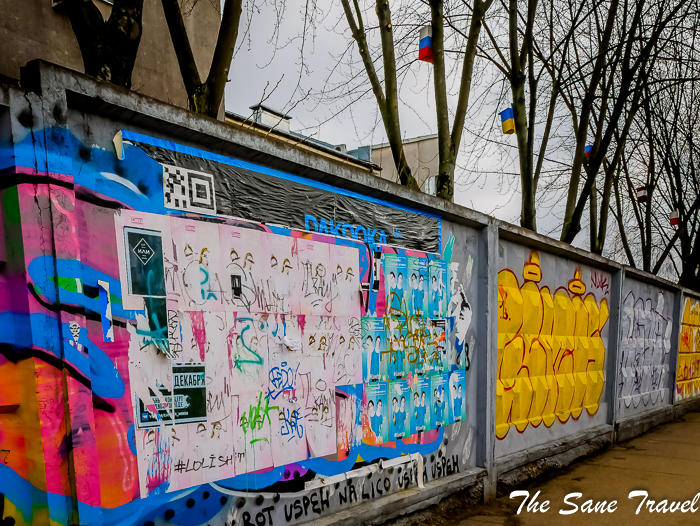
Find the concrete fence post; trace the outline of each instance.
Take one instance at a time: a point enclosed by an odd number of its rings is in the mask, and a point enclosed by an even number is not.
[[[621,313],[622,291],[625,278],[625,269],[621,268],[612,274],[610,298],[611,298],[610,309],[610,325],[608,341],[608,353],[606,370],[607,384],[605,391],[606,397],[609,401],[608,414],[608,422],[613,425],[613,434],[612,441],[615,441],[615,426],[617,422],[618,414],[617,386],[619,381],[618,376],[620,373],[619,361],[620,363]]]
[[[481,442],[483,465],[487,471],[487,475],[484,481],[484,502],[496,496],[498,475],[495,462],[495,431],[497,359],[498,288],[497,284],[498,268],[498,226],[492,219],[481,232],[481,253],[485,255],[480,262],[480,282],[486,302],[486,309],[481,315],[485,327],[483,332],[485,337],[481,345],[487,359],[480,362],[478,404],[479,426],[483,431],[483,437]]]

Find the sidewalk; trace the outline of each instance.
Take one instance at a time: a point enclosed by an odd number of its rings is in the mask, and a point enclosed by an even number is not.
[[[520,525],[524,526],[561,525],[609,525],[632,524],[636,526],[653,525],[700,525],[700,495],[695,504],[696,513],[683,513],[679,510],[673,513],[649,513],[646,503],[638,515],[634,514],[643,497],[628,499],[628,494],[635,490],[646,490],[649,494],[647,500],[654,500],[654,510],[667,498],[669,506],[674,501],[692,500],[700,491],[700,412],[686,413],[684,418],[661,426],[635,439],[613,446],[603,453],[577,463],[553,477],[521,489],[529,491],[531,497],[540,490],[539,502],[550,501],[549,511],[545,513],[526,512],[525,505],[519,515],[517,511],[523,498],[511,499],[506,495],[470,513],[471,517],[445,518],[435,522],[447,526],[469,526]],[[618,500],[614,513],[583,513],[581,509],[585,501],[590,499],[594,502]],[[573,508],[564,503],[565,495],[579,491],[583,497],[568,499],[580,507],[577,513],[561,515],[558,510],[569,510]]]

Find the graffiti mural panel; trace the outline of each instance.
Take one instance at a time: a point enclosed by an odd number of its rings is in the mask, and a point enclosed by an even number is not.
[[[20,525],[50,518],[58,524],[132,525],[170,521],[192,525],[297,523],[476,467],[476,369],[480,339],[471,312],[480,302],[474,267],[479,255],[478,231],[430,215],[342,191],[342,199],[333,199],[330,187],[312,187],[308,195],[319,199],[288,201],[296,219],[283,227],[284,207],[241,204],[246,195],[233,191],[221,173],[240,162],[164,141],[157,147],[125,143],[123,159],[117,159],[110,147],[87,146],[65,130],[49,130],[15,145],[16,172],[43,169],[64,186],[24,184],[3,191],[3,219],[21,227],[11,241],[22,247],[6,267],[17,301],[2,304],[1,318],[14,328],[1,334],[0,372],[19,387],[2,404],[18,404],[16,413],[1,413],[0,449],[12,452],[0,466],[0,487],[5,509]],[[259,168],[257,194],[272,194],[280,177],[295,183],[286,189],[302,192],[305,180]],[[349,483],[338,489],[324,480],[347,474]],[[403,461],[392,470],[379,470],[380,459]],[[369,486],[361,472],[369,468],[378,472]],[[73,436],[72,456],[61,440]],[[34,161],[39,150],[47,159],[41,166]],[[396,281],[389,281],[392,258]]]
[[[502,455],[547,442],[606,422],[607,402],[604,395],[606,350],[608,341],[609,289],[601,285],[610,282],[610,275],[570,261],[506,241],[499,242],[500,270],[498,277],[497,406],[496,423],[497,454]]]
[[[700,302],[697,298],[690,296],[684,296],[681,307],[681,326],[679,342],[678,367],[676,381],[676,395],[678,400],[696,397],[700,394],[700,342],[697,341],[700,336]]]
[[[619,358],[617,366],[618,384],[616,389],[618,401],[618,417],[622,418],[645,410],[657,408],[672,403],[671,379],[669,374],[672,346],[674,296],[672,292],[626,277],[624,282],[622,298]]]

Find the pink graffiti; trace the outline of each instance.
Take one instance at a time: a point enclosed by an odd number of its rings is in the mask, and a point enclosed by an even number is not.
[[[193,311],[188,313],[192,321],[192,333],[199,348],[201,361],[204,362],[206,349],[206,335],[203,311]]]

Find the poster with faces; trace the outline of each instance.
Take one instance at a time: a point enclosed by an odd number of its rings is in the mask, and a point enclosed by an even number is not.
[[[361,383],[363,379],[362,372],[362,363],[363,353],[361,339],[360,318],[336,316],[334,318],[337,328],[333,344],[330,349],[330,356],[333,366],[333,381],[334,385],[339,385]]]
[[[466,371],[462,369],[452,370],[449,377],[450,397],[451,404],[450,423],[454,423],[459,421],[466,420],[466,405],[465,401],[466,397]]]
[[[233,394],[267,394],[269,385],[268,318],[268,314],[230,313],[226,312],[227,330],[226,343],[231,371]]]
[[[409,289],[408,288],[409,300],[409,312],[411,316],[426,318],[428,313],[428,301],[429,297],[428,293],[429,281],[428,262],[427,258],[411,257],[407,257],[407,270]]]
[[[428,319],[428,329],[429,333],[427,346],[428,360],[428,370],[433,373],[440,373],[446,370],[448,366],[448,356],[449,358],[448,347],[449,341],[448,336],[448,330],[447,319]]]
[[[388,395],[387,399],[389,402],[388,412],[389,424],[389,440],[401,439],[410,436],[410,403],[411,393],[407,380],[398,380],[389,382],[388,387]]]
[[[387,406],[388,382],[374,382],[365,385],[365,399],[363,403],[363,423],[364,439],[365,443],[372,445],[379,445],[387,442],[389,434],[387,416]]]
[[[429,285],[428,292],[429,296],[428,317],[433,318],[442,318],[446,316],[448,299],[447,280],[447,267],[445,261],[436,260],[429,262]]]
[[[301,282],[300,308],[303,315],[331,315],[334,295],[331,287],[332,279],[332,270],[330,270],[330,250],[328,244],[316,242],[301,238],[297,240],[298,254],[299,278]]]
[[[413,435],[419,432],[423,432],[431,429],[432,423],[432,396],[430,376],[424,376],[420,375],[414,377],[411,392],[411,396],[410,433]]]
[[[238,407],[236,424],[234,428],[235,473],[247,473],[272,467],[274,463],[272,454],[273,418],[278,419],[277,409],[263,393],[246,393],[235,396],[234,406]]]
[[[348,457],[352,448],[361,444],[363,436],[362,431],[362,409],[364,390],[364,383],[350,385],[336,386],[335,391],[337,427],[337,449],[338,461],[343,460]]]
[[[263,312],[262,303],[258,301],[259,293],[265,279],[264,265],[262,264],[261,231],[252,229],[235,227],[227,225],[219,225],[219,242],[222,265],[222,282],[225,282],[223,295],[227,311],[254,313]]]
[[[259,305],[266,313],[278,313],[283,314],[298,313],[300,308],[300,299],[298,291],[299,273],[296,255],[297,238],[265,233],[261,235],[261,260],[260,264],[262,278],[259,293]]]
[[[363,349],[363,363],[365,383],[377,381],[387,381],[388,377],[388,363],[387,339],[384,325],[385,321],[383,318],[367,317],[361,318],[361,334]]]
[[[408,339],[408,320],[405,318],[392,318],[388,319],[387,336],[388,364],[388,376],[389,380],[393,380],[405,378],[409,369],[408,365],[406,344]]]
[[[336,293],[332,295],[332,311],[334,315],[359,318],[361,314],[361,306],[359,301],[360,287],[359,264],[359,248],[337,245],[329,245],[330,253],[330,263],[333,270],[333,287]]]
[[[175,293],[177,297],[179,310],[186,311],[223,311],[225,303],[223,296],[225,280],[221,267],[221,261],[218,225],[213,223],[191,220],[171,216],[172,250],[176,268],[175,274],[176,278]]]
[[[450,412],[449,373],[430,375],[432,395],[432,406],[431,410],[432,428],[436,428],[441,427],[450,423]]]
[[[407,312],[407,299],[410,299],[408,284],[406,276],[408,271],[406,256],[391,254],[382,254],[383,264],[387,314],[398,317],[405,316]]]

